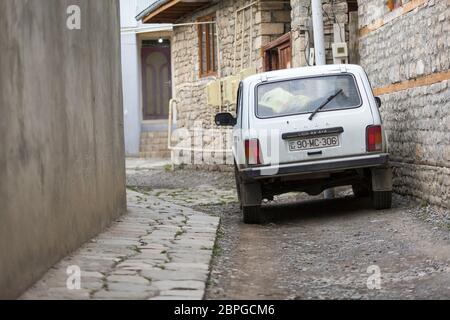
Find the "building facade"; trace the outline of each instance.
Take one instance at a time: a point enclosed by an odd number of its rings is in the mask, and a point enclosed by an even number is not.
[[[450,48],[450,1],[418,0],[323,0],[323,7],[325,42],[327,63],[339,62],[361,64],[367,72],[375,92],[383,100],[382,113],[389,136],[391,158],[395,173],[394,184],[396,192],[417,197],[434,204],[449,208],[450,176],[450,130],[449,109],[450,89],[448,85]],[[213,121],[214,115],[222,110],[234,111],[234,102],[222,100],[218,105],[208,101],[207,89],[214,81],[238,74],[242,71],[259,72],[314,64],[310,0],[272,1],[209,0],[187,1],[160,0],[147,9],[141,20],[145,23],[174,23],[172,47],[174,78],[174,94],[177,126],[183,131],[173,136],[173,153],[178,162],[212,165],[225,162],[231,165],[229,132],[217,129]],[[343,43],[347,46],[347,56],[342,60],[335,60],[332,47]],[[195,144],[196,129],[202,127],[200,150]]]
[[[171,25],[144,25],[134,18],[156,0],[121,0],[121,40],[124,110],[124,119],[125,147],[126,155],[132,157],[159,158],[166,158],[170,156],[167,146],[168,105],[172,96]]]

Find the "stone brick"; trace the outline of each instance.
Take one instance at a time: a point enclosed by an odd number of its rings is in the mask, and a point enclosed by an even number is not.
[[[284,23],[261,23],[261,35],[282,35],[284,32]]]
[[[417,190],[424,190],[428,184],[433,191],[433,196],[422,195],[434,203],[445,204],[445,193],[440,192],[433,179],[443,176],[448,178],[448,163],[449,91],[447,81],[437,85],[403,91],[383,96],[383,106],[381,110],[390,139],[392,158],[399,164],[395,172],[395,191],[420,196]],[[381,87],[449,69],[450,65],[450,44],[449,37],[450,25],[448,21],[449,10],[445,1],[429,1],[427,6],[422,6],[406,15],[398,17],[379,29],[360,39],[360,59],[374,87]],[[235,9],[249,3],[242,0],[223,0],[217,14],[218,30],[221,41],[221,62],[222,76],[233,74],[236,67],[253,65],[262,72],[263,63],[259,48],[284,33],[285,22],[291,23],[293,39],[292,48],[293,67],[305,66],[305,46],[309,41],[304,31],[309,17],[310,0],[291,0],[291,11],[283,4],[270,5],[266,4],[253,9],[254,19],[253,34],[249,36],[249,24],[245,25],[245,48],[242,62],[240,51],[242,42],[239,32],[235,47],[233,43],[235,26],[240,27],[240,23],[235,23],[233,14]],[[173,54],[176,97],[179,101],[178,112],[178,125],[191,133],[195,120],[201,120],[206,129],[213,128],[212,118],[219,109],[206,106],[205,87],[212,78],[199,78],[197,33],[194,27],[174,28]],[[346,37],[348,33],[347,0],[323,0],[326,55],[327,62],[332,63],[333,24],[335,20],[346,24]],[[358,13],[360,27],[366,26],[389,14],[384,0],[360,0]],[[198,153],[194,157],[188,152],[179,153],[186,157],[181,160],[188,163],[194,158],[198,161],[193,165],[205,168],[223,168],[215,163],[219,158],[212,154]],[[186,22],[208,13],[210,9],[198,11],[193,17],[185,18]],[[211,148],[218,148],[209,136],[204,144]],[[253,44],[254,52],[252,59],[249,48],[250,38]],[[419,174],[422,165],[430,175]],[[231,154],[226,154],[227,163],[232,164]],[[235,105],[230,105],[225,108],[233,113]],[[181,139],[187,144],[189,139]],[[405,168],[400,167],[404,162]]]
[[[269,21],[274,22],[290,22],[291,20],[291,12],[286,10],[281,10],[283,11],[274,11],[272,14],[272,19]]]

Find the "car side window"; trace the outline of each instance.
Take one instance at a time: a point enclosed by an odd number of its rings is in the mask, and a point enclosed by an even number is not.
[[[238,126],[242,126],[242,112],[243,94],[244,86],[241,81],[241,83],[239,83],[239,86],[237,94],[236,109],[236,117]]]
[[[236,111],[236,117],[239,117],[241,111],[242,105],[242,88],[243,86],[242,81],[239,85],[238,91],[237,94]]]

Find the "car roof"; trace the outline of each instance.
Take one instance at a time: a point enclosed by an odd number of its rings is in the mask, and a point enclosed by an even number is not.
[[[357,65],[347,64],[336,64],[334,65],[311,66],[307,67],[293,68],[280,70],[265,72],[250,76],[243,80],[244,85],[256,82],[261,82],[264,80],[279,80],[295,78],[295,77],[323,75],[341,73],[365,73],[361,66]]]

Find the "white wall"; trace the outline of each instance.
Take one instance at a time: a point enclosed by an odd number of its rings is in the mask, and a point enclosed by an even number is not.
[[[125,140],[125,152],[127,156],[139,156],[140,138],[140,93],[138,73],[139,64],[138,59],[137,37],[135,33],[122,33],[121,38],[121,53],[122,67],[123,89],[124,126]],[[120,0],[120,8],[121,28],[136,28],[138,24],[135,18],[138,7],[138,0]]]
[[[141,109],[141,102],[140,65],[139,61],[140,57],[137,33],[141,32],[145,29],[154,28],[155,31],[163,29],[168,27],[168,25],[156,25],[144,24],[136,21],[135,17],[157,0],[120,0],[121,10],[120,8],[121,26],[121,42],[123,89],[124,122],[125,144],[125,151],[127,156],[139,156],[141,125],[142,114]]]
[[[137,26],[137,22],[135,18],[138,8],[137,4],[138,0],[120,0],[120,10],[121,26],[122,28],[135,27]]]
[[[140,102],[141,92],[139,78],[139,61],[137,37],[135,33],[121,34],[122,66],[122,73],[124,120],[125,146],[125,152],[127,156],[139,156],[141,124]]]

